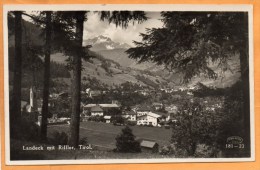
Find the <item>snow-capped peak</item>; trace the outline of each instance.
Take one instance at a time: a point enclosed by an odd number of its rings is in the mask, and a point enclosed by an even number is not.
[[[94,51],[107,50],[119,49],[120,48],[127,49],[131,47],[131,46],[125,43],[122,42],[118,43],[120,42],[115,42],[108,37],[101,35],[100,36],[90,39],[84,41],[84,44],[91,44],[92,46],[92,48],[90,48]]]
[[[106,45],[106,48],[109,50],[111,50],[115,48],[111,45]]]
[[[98,36],[97,38],[97,42],[101,43],[102,42],[106,42],[111,41],[111,39],[107,37],[105,37],[101,35],[102,36]]]

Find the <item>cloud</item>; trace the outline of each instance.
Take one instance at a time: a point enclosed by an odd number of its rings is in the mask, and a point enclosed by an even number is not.
[[[150,12],[146,14],[148,15],[149,19],[141,24],[133,23],[135,24],[129,23],[129,26],[125,29],[120,27],[116,27],[116,25],[112,23],[110,24],[106,21],[100,21],[100,17],[98,13],[95,13],[91,12],[89,13],[88,14],[88,19],[84,24],[84,40],[88,39],[93,38],[100,35],[106,36],[112,39],[113,41],[121,43],[129,43],[127,44],[134,46],[133,41],[141,41],[140,32],[145,33],[145,29],[147,28],[151,28],[156,27],[156,28],[164,26],[163,25],[163,23],[159,20],[160,16],[160,12]]]

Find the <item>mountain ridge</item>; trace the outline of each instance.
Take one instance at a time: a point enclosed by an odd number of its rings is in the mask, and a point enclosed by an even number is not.
[[[125,82],[129,81],[140,85],[145,86],[155,85],[159,87],[168,87],[166,86],[177,88],[183,86],[181,83],[182,77],[183,75],[167,71],[163,66],[157,66],[156,64],[149,62],[139,64],[138,61],[129,58],[125,51],[131,46],[123,43],[113,42],[110,38],[103,36],[98,36],[100,37],[95,37],[92,43],[95,43],[90,50],[95,52],[97,54],[95,58],[91,59],[89,62],[83,61],[82,77],[88,77],[97,78],[101,82],[110,86],[118,85]],[[221,87],[225,87],[230,86],[236,82],[240,77],[239,68],[239,59],[235,59],[231,61],[232,68],[236,71],[233,71],[234,73],[227,71],[224,76],[219,78],[215,80],[204,78],[206,77],[200,76],[194,77],[188,85],[196,84],[197,82],[201,82],[207,85],[215,85]],[[34,44],[43,46],[44,38],[40,36],[42,29],[27,21],[22,21],[27,24],[25,24],[26,30],[28,26],[29,30],[32,30],[28,36]],[[52,60],[61,63],[66,64],[65,58],[68,58],[61,53],[54,53],[51,57]],[[14,36],[9,36],[9,47],[14,45]],[[108,49],[106,45],[113,45],[113,49]],[[23,42],[25,42],[25,35],[23,35]],[[217,68],[213,68],[219,72],[221,71]],[[84,41],[85,43],[91,41]],[[237,58],[238,56],[234,57]]]

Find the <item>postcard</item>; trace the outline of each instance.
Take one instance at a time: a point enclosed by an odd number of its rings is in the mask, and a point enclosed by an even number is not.
[[[253,17],[252,6],[247,5],[94,5],[4,5],[4,39],[5,121],[6,165],[74,164],[151,163],[198,162],[242,162],[255,160],[254,106],[253,43]]]

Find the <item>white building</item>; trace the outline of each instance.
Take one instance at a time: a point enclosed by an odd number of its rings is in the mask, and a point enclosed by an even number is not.
[[[147,125],[158,126],[160,115],[150,112],[148,113],[145,115],[144,115],[137,117],[137,125]]]
[[[155,102],[152,104],[156,111],[157,110],[162,109],[163,108],[163,104],[161,103]]]
[[[90,113],[91,111],[91,116],[103,116],[104,115],[103,110],[100,106],[95,106],[91,108]]]
[[[111,123],[111,116],[104,116],[105,122],[107,123]]]

